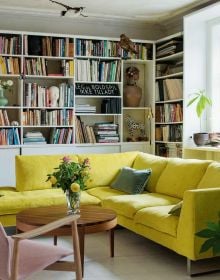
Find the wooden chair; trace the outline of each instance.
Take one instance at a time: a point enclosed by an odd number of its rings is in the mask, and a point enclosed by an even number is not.
[[[24,279],[33,273],[44,269],[48,270],[71,271],[75,271],[77,280],[81,280],[82,278],[81,264],[78,235],[77,226],[77,220],[80,215],[70,215],[33,230],[11,236],[7,236],[2,225],[0,224],[0,266],[0,280],[22,280]],[[44,234],[67,224],[71,224],[72,234],[73,250],[63,248],[58,246],[50,245],[38,241],[28,240],[30,239]],[[72,254],[74,255],[74,261],[62,261],[61,259]]]

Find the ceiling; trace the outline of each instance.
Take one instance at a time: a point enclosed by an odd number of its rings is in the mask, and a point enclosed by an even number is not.
[[[85,7],[83,14],[87,15],[89,19],[93,18],[97,20],[102,19],[131,20],[144,22],[151,21],[156,21],[166,19],[184,12],[204,3],[209,2],[208,0],[136,0],[83,0],[79,1],[71,0],[56,0],[72,7],[78,7],[82,6]],[[47,0],[0,0],[0,13],[11,14],[32,15],[60,17],[60,12],[66,9]],[[73,17],[74,13],[68,12],[65,17]]]

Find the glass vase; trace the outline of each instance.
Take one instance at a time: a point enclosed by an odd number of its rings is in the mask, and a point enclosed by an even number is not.
[[[79,214],[80,212],[80,198],[81,194],[80,190],[79,192],[72,192],[71,190],[67,190],[66,193],[67,206],[68,210],[67,209],[67,214]]]
[[[0,107],[3,107],[8,104],[8,100],[4,95],[4,91],[1,87],[0,89]]]

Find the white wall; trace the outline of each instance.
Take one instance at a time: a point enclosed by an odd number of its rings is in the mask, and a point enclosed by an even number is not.
[[[194,132],[199,132],[200,128],[200,123],[198,118],[195,112],[195,106],[185,107],[189,99],[190,99],[189,94],[193,93],[199,90],[206,90],[208,96],[211,96],[208,85],[208,76],[207,65],[209,54],[208,44],[207,39],[207,27],[209,22],[215,18],[220,17],[220,3],[212,5],[184,17],[184,102],[184,129],[183,133],[184,141],[184,146],[186,146],[189,140],[189,138]],[[203,132],[207,129],[208,125],[205,119],[203,119]]]
[[[86,18],[70,18],[50,16],[51,17],[40,16],[16,15],[0,14],[0,30],[34,31],[32,32],[45,32],[64,33],[68,34],[96,36],[113,37],[119,37],[123,33],[124,33],[131,38],[141,39],[145,39],[153,40],[159,37],[163,36],[163,31],[160,25],[156,24],[136,23],[132,21],[104,20],[100,21],[96,21],[92,19]]]

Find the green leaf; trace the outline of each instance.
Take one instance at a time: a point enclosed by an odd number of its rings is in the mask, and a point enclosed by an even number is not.
[[[215,232],[209,229],[204,229],[200,231],[195,234],[200,237],[205,238],[213,237],[215,233]]]
[[[219,224],[217,224],[213,222],[208,222],[207,224],[207,228],[213,231],[217,231],[215,232],[219,231],[220,233],[220,228]]]
[[[216,241],[213,247],[213,255],[215,256],[220,254],[220,239],[216,239]]]
[[[187,107],[188,107],[196,101],[199,97],[200,96],[197,96],[195,97],[188,102]]]
[[[200,253],[202,253],[208,250],[213,247],[214,243],[215,243],[215,239],[213,238],[206,240],[202,245],[200,251]]]

